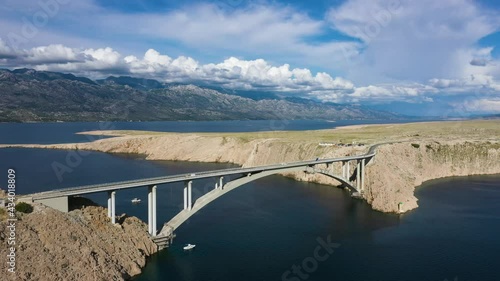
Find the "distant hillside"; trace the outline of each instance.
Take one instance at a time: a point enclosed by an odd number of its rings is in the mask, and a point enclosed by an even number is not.
[[[152,79],[148,79],[136,78],[127,76],[123,76],[117,77],[111,76],[105,79],[95,81],[103,85],[112,85],[110,86],[117,85],[128,86],[140,90],[147,90],[164,88],[165,86],[164,84],[156,80]]]
[[[394,119],[400,116],[385,112],[367,109],[357,106],[328,104],[300,99],[264,99],[256,100],[244,97],[222,93],[216,90],[190,85],[170,85],[161,83],[155,80],[129,77],[112,77],[96,81],[82,77],[54,72],[37,71],[30,69],[0,70],[0,122],[63,121],[102,121],[106,120],[121,121],[184,120],[286,119]]]

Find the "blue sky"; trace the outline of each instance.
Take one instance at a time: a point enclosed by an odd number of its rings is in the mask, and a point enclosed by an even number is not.
[[[0,10],[0,67],[8,68],[27,67],[43,70],[69,72],[96,78],[112,75],[128,75],[153,78],[166,82],[197,83],[220,86],[228,90],[267,91],[330,102],[363,104],[400,112],[410,111],[423,114],[465,116],[469,114],[500,113],[500,2],[491,0],[472,1],[466,0],[362,0],[272,1],[220,0],[216,1],[118,0],[4,0]]]

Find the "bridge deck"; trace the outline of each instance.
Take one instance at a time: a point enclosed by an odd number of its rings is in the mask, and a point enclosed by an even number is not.
[[[168,176],[117,182],[68,188],[53,190],[32,195],[33,199],[44,199],[87,194],[133,188],[170,183],[181,182],[188,180],[192,180],[225,176],[245,174],[250,174],[258,172],[276,170],[282,170],[285,168],[293,168],[305,166],[347,161],[357,160],[369,158],[374,156],[374,147],[371,147],[368,153],[363,155],[326,159],[322,159],[278,164],[245,168],[234,168],[210,171],[199,172]]]

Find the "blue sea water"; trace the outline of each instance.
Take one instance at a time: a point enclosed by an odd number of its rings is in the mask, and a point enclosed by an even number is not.
[[[246,132],[296,130],[311,130],[330,129],[342,126],[365,124],[398,123],[405,123],[409,120],[340,120],[336,121],[314,120],[246,120],[244,121],[199,121],[195,122],[173,121],[141,122],[85,122],[63,123],[0,123],[0,144],[26,144],[33,143],[42,144],[86,142],[95,140],[96,136],[90,136],[75,134],[79,132],[98,130],[136,130],[166,132]]]

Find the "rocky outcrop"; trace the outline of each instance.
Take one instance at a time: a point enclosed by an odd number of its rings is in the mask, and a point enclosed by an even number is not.
[[[0,263],[0,269],[2,273],[2,280],[127,280],[140,273],[146,262],[146,257],[156,252],[157,248],[148,235],[146,224],[134,217],[120,217],[121,223],[113,226],[107,217],[106,209],[93,206],[75,210],[68,213],[63,213],[42,205],[34,203],[34,213],[22,215],[16,223],[16,273],[7,272],[7,262]],[[0,222],[0,256],[6,258],[8,249],[6,234],[6,222]]]
[[[431,141],[429,142],[411,142],[384,145],[378,148],[373,164],[367,167],[367,176],[368,182],[365,197],[367,201],[374,209],[386,212],[398,212],[398,203],[402,203],[400,212],[405,212],[418,207],[417,199],[414,195],[415,188],[427,180],[453,176],[463,176],[485,174],[500,174],[500,143],[457,141],[442,143]]]

